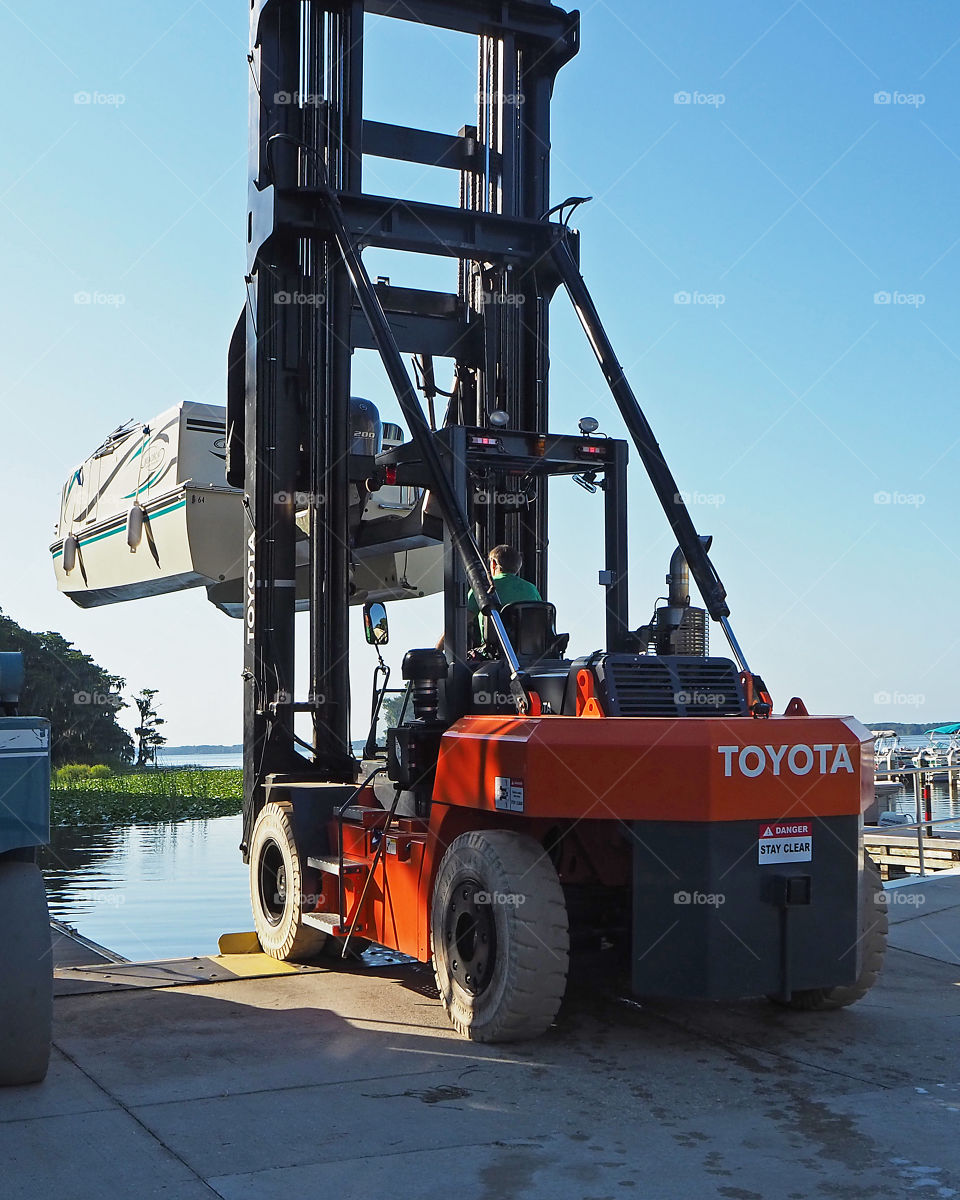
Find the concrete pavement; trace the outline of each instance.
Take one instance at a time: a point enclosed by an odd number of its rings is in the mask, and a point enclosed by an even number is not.
[[[960,1028],[960,876],[890,888],[891,946],[880,983],[860,1005],[832,1014],[788,1014],[760,1001],[733,1005],[623,1001],[611,986],[575,980],[554,1029],[537,1042],[491,1048],[463,1041],[447,1026],[426,968],[416,965],[311,972],[171,988],[66,995],[56,1001],[54,1058],[44,1085],[0,1091],[0,1192],[6,1200],[119,1196],[270,1200],[298,1195],[416,1197],[420,1200],[494,1200],[511,1197],[589,1200],[637,1195],[657,1200],[960,1197],[960,1074],[955,1036]]]

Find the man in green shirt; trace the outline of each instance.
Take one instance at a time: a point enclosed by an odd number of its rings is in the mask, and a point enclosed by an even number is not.
[[[522,563],[522,556],[513,546],[502,544],[493,548],[488,555],[489,572],[502,606],[519,601],[541,601],[542,598],[536,586],[518,576]],[[479,606],[471,589],[467,598],[467,607],[470,613],[478,615],[480,626],[481,642],[485,635],[484,618],[479,615]]]
[[[493,548],[488,555],[489,572],[502,606],[517,601],[541,601],[542,597],[535,585],[519,577],[518,572],[522,564],[522,555],[514,548],[506,544],[502,544]],[[480,613],[479,606],[471,588],[467,598],[467,607],[470,613],[478,616],[481,644],[485,639],[485,619]],[[437,644],[437,649],[443,649],[444,638],[442,634]]]

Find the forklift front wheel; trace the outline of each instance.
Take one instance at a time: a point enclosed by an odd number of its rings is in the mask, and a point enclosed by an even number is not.
[[[313,959],[323,951],[327,936],[323,931],[302,923],[302,909],[304,896],[302,859],[297,846],[288,810],[279,804],[268,803],[262,809],[255,824],[251,843],[250,864],[250,886],[253,917],[260,945],[266,954],[281,960]]]
[[[530,837],[509,831],[474,831],[459,836],[446,851],[434,885],[431,916],[433,965],[441,1001],[454,1027],[465,1036],[476,1041],[503,1042],[535,1037],[544,1032],[554,1020],[565,991],[569,952],[568,920],[563,894],[554,866],[541,846]]]

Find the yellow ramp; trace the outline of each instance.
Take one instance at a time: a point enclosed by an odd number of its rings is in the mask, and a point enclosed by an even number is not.
[[[229,933],[221,935],[218,940],[218,947],[220,955],[233,955],[256,954],[262,953],[256,932],[251,932]]]

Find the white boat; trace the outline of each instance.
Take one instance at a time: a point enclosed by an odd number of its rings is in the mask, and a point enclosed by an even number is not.
[[[59,519],[50,549],[59,590],[84,608],[204,586],[212,603],[230,616],[241,616],[245,548],[243,492],[226,484],[225,408],[185,401],[145,424],[130,422],[118,428],[73,472],[63,487]],[[351,512],[355,527],[375,536],[357,537],[353,554],[351,603],[394,600],[439,592],[443,586],[442,543],[426,535],[415,514],[421,512],[426,498],[418,488],[387,486],[358,498]],[[308,604],[306,570],[309,511],[298,512],[298,608]],[[386,424],[377,448],[389,448],[403,441],[399,426]]]
[[[931,751],[924,747],[911,747],[903,744],[898,733],[892,730],[872,730],[875,743],[874,749],[876,770],[885,773],[893,773],[899,770],[905,770],[930,765]]]

